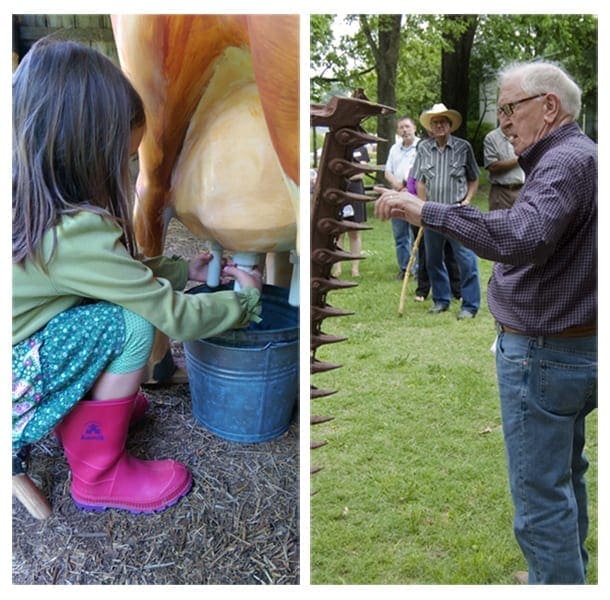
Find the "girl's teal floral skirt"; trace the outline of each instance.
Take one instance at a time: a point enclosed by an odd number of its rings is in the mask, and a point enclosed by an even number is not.
[[[13,452],[46,436],[73,407],[77,402],[84,398],[107,365],[122,352],[125,340],[125,324],[121,307],[104,302],[98,302],[78,306],[57,315],[42,329],[13,347],[12,358],[12,438]]]

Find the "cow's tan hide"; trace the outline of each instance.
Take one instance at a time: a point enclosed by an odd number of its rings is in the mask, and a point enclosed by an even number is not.
[[[121,65],[144,100],[147,120],[147,127],[139,152],[138,196],[135,215],[137,240],[144,255],[161,254],[163,246],[163,211],[171,205],[180,219],[200,238],[217,240],[228,250],[278,251],[296,248],[299,172],[298,158],[299,136],[298,107],[298,15],[114,15],[112,22]]]

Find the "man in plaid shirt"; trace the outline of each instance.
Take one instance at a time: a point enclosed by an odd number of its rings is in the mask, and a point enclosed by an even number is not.
[[[376,213],[383,218],[402,216],[411,222],[456,238],[480,256],[495,262],[488,290],[489,309],[497,321],[496,364],[511,492],[515,509],[514,533],[528,564],[527,580],[531,584],[585,584],[589,557],[585,545],[588,529],[587,495],[585,477],[588,464],[585,454],[585,418],[597,405],[597,146],[576,125],[581,106],[581,91],[568,74],[553,63],[540,61],[511,65],[500,74],[498,99],[500,126],[511,141],[527,178],[514,207],[484,214],[474,207],[425,202],[407,193],[384,190],[376,204]]]

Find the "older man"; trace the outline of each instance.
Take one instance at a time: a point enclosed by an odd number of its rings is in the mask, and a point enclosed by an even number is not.
[[[498,324],[496,364],[510,485],[514,507],[514,533],[527,561],[529,584],[583,584],[586,580],[588,557],[585,542],[588,531],[585,442],[585,418],[597,405],[597,146],[576,125],[581,106],[581,91],[567,73],[554,64],[542,61],[512,65],[500,74],[499,113],[501,127],[513,145],[527,179],[513,208],[483,214],[474,207],[425,203],[410,194],[385,191],[377,201],[376,212],[382,218],[399,216],[461,240],[483,257],[495,261],[488,289],[488,305]]]
[[[470,143],[452,135],[462,122],[461,116],[457,111],[448,109],[442,104],[437,104],[420,116],[421,123],[430,132],[430,137],[419,144],[411,175],[417,180],[417,195],[424,200],[429,199],[447,205],[468,204],[478,188],[479,169]],[[446,311],[449,307],[451,299],[450,276],[444,260],[444,249],[447,244],[451,246],[460,274],[462,305],[457,319],[474,318],[480,307],[480,288],[477,256],[456,239],[436,230],[426,228],[424,232],[426,267],[432,291],[433,305],[428,311],[435,314]]]

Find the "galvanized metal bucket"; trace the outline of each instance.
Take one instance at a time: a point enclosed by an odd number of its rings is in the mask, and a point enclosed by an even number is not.
[[[272,440],[284,434],[289,428],[297,400],[299,387],[299,323],[298,308],[288,304],[288,289],[265,284],[262,291],[262,322],[243,329],[234,329],[215,337],[184,343],[185,355],[194,415],[197,421],[213,433],[226,440],[243,443],[256,443]],[[188,293],[210,293],[218,290],[203,286],[191,289]]]

